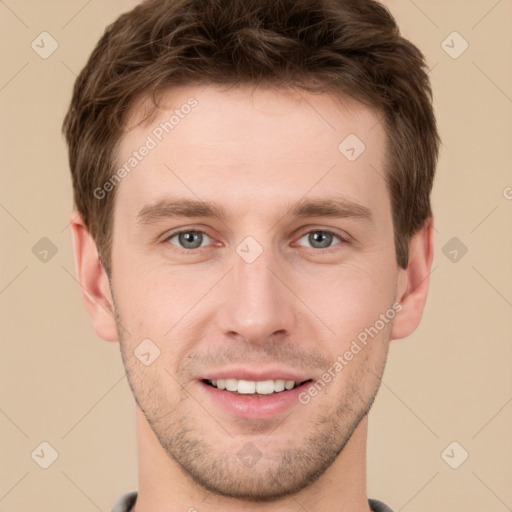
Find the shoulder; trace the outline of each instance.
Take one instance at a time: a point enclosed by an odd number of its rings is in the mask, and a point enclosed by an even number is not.
[[[121,496],[115,504],[111,512],[129,512],[135,503],[137,498],[137,491],[132,491]]]
[[[393,510],[388,506],[384,503],[378,500],[374,499],[370,499],[368,500],[369,502],[370,508],[372,512],[393,512]]]

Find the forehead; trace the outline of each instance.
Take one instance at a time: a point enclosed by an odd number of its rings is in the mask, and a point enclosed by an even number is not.
[[[117,188],[117,202],[126,203],[122,208],[133,208],[168,195],[188,196],[208,200],[218,200],[229,206],[231,200],[239,205],[288,203],[305,195],[316,196],[335,191],[367,205],[372,203],[384,210],[389,206],[385,184],[386,137],[377,112],[351,99],[288,89],[235,87],[191,86],[170,89],[149,121],[142,121],[152,104],[147,99],[136,104],[129,121],[130,129],[122,137],[117,154],[117,167],[125,166],[129,171]]]

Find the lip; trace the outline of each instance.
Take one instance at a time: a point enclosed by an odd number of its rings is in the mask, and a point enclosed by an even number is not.
[[[228,370],[224,369],[203,375],[197,382],[201,392],[206,396],[207,403],[213,404],[232,417],[251,420],[260,420],[276,418],[287,412],[295,406],[300,406],[298,396],[309,384],[312,379],[311,376],[300,375],[295,372],[284,370],[273,370],[259,371],[239,369]],[[239,380],[259,381],[283,379],[303,383],[293,389],[266,395],[247,395],[225,390],[221,390],[206,383],[205,380],[216,380],[231,378]]]
[[[285,380],[292,380],[300,383],[312,379],[312,375],[300,374],[291,370],[281,369],[269,369],[258,371],[253,370],[255,369],[233,368],[223,368],[222,370],[206,373],[199,378],[199,380],[213,380],[233,378],[239,380],[259,381],[270,380],[276,380],[280,379]]]

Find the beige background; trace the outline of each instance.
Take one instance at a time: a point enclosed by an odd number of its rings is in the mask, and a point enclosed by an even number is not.
[[[424,51],[431,66],[436,108],[444,144],[433,197],[437,231],[436,250],[430,295],[421,327],[408,339],[393,342],[383,384],[369,420],[368,495],[386,501],[397,511],[501,512],[512,509],[512,264],[512,196],[512,58],[512,0],[386,0],[405,34]],[[118,496],[137,487],[134,405],[116,344],[98,340],[86,315],[74,273],[67,216],[72,207],[67,155],[59,130],[75,78],[107,24],[136,2],[116,0],[5,0],[0,2],[1,65],[0,72],[1,146],[0,224],[2,228],[0,290],[1,323],[0,386],[0,512],[109,511]],[[58,459],[45,471],[30,456],[44,440],[58,452]],[[50,33],[60,47],[45,60],[30,47],[42,31]],[[455,30],[470,44],[467,50],[455,60],[446,53],[441,44]],[[43,263],[31,249],[43,237],[49,238],[59,251]],[[455,236],[469,251],[453,263],[442,249]],[[457,470],[448,466],[442,455],[453,464],[459,461],[464,448],[470,456]],[[451,53],[463,47],[458,35],[447,39]],[[443,452],[453,440],[460,444],[453,451]]]

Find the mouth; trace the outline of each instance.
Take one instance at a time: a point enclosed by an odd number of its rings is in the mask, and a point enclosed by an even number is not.
[[[271,420],[289,413],[294,408],[300,405],[299,411],[303,410],[299,400],[300,395],[313,379],[287,372],[274,371],[264,372],[257,374],[251,371],[237,371],[236,378],[228,369],[216,375],[210,375],[197,381],[199,385],[200,392],[204,394],[205,402],[210,407],[218,408],[224,414],[233,419],[256,420]]]
[[[281,379],[253,380],[248,380],[231,378],[221,379],[204,379],[203,382],[208,385],[217,389],[227,391],[241,395],[257,396],[278,394],[293,390],[311,381],[310,379],[299,381]]]

